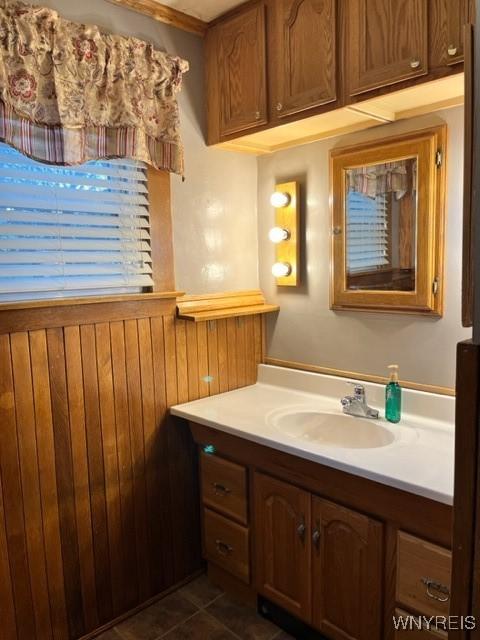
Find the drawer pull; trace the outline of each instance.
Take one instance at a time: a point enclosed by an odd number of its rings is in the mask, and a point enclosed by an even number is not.
[[[223,556],[227,556],[233,551],[233,547],[230,545],[218,539],[215,542],[216,548],[219,554]]]
[[[426,586],[426,593],[428,597],[437,601],[441,602],[445,602],[449,601],[450,597],[450,591],[448,587],[429,578],[421,578],[422,583]],[[444,595],[439,595],[432,593],[432,589]]]
[[[448,51],[448,55],[452,57],[456,55],[457,53],[457,48],[454,44],[450,44],[447,51]]]
[[[212,485],[214,489],[215,494],[218,496],[225,496],[232,492],[231,491],[231,490],[223,485],[219,483],[213,481]]]
[[[419,68],[421,63],[419,59],[415,58],[410,61],[410,66],[412,69],[416,69]]]

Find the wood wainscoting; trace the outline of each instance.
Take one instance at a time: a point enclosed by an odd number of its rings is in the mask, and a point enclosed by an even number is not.
[[[9,328],[8,311],[1,311],[0,336],[0,611],[2,640],[71,640],[83,637],[193,574],[201,565],[196,451],[188,429],[167,417],[170,405],[255,383],[257,365],[263,358],[263,323],[261,315],[192,324],[175,318],[175,299],[148,303],[148,315],[138,302],[136,316],[122,317],[118,307],[113,321],[100,304],[98,316],[78,305],[76,315],[70,311],[64,326],[57,326],[59,314],[51,314],[41,328],[33,316],[32,327]]]

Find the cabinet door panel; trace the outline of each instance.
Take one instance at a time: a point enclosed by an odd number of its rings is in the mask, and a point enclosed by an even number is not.
[[[291,485],[256,472],[254,480],[255,526],[257,585],[258,590],[269,599],[292,613],[299,618],[308,622],[310,618],[310,600],[311,556],[310,531],[310,494]]]
[[[266,99],[265,8],[263,3],[260,3],[220,24],[218,28],[218,66],[220,109],[220,135],[223,136],[261,125],[267,122],[267,106]]]
[[[426,74],[428,69],[427,4],[427,0],[349,0],[348,6],[347,75],[350,95],[355,95],[370,90]]]
[[[468,22],[470,0],[457,0],[453,2],[449,0],[430,0],[429,11],[430,67],[435,68],[457,64],[462,62],[464,58],[464,25]]]
[[[381,634],[382,602],[382,585],[383,529],[382,524],[356,512],[319,498],[312,498],[312,523],[314,530],[313,567],[313,624],[333,640],[380,640]]]
[[[269,48],[273,61],[274,95],[272,113],[277,119],[328,103],[336,100],[336,0],[273,0],[269,6],[272,27]]]

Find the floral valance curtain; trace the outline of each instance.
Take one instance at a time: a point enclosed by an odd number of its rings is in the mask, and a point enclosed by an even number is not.
[[[407,161],[399,161],[355,168],[347,170],[347,191],[354,191],[373,198],[380,194],[394,193],[398,200],[407,192],[416,188],[416,161]],[[413,162],[413,169],[406,164],[409,162]]]
[[[10,0],[0,0],[0,139],[36,160],[53,164],[73,165],[100,158],[127,157],[143,161],[157,168],[183,174],[183,153],[179,130],[179,116],[176,94],[180,87],[182,75],[188,68],[188,62],[154,49],[152,45],[134,38],[105,34],[97,27],[73,23],[62,18],[53,10]]]

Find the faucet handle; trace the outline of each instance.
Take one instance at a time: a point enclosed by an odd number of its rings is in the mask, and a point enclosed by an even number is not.
[[[364,396],[365,394],[365,386],[358,382],[349,382],[347,383],[351,385],[355,388],[354,389],[355,396]]]

